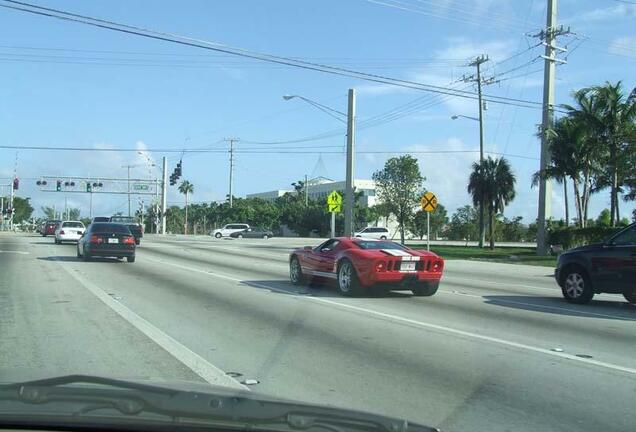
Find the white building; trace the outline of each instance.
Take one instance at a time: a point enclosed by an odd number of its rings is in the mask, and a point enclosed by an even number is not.
[[[323,177],[319,177],[308,181],[307,193],[310,200],[322,200],[326,201],[328,195],[335,190],[344,195],[346,181],[335,181]],[[356,192],[362,191],[363,194],[359,201],[362,206],[371,207],[376,204],[375,183],[373,180],[359,179],[354,179],[354,187]],[[282,196],[286,193],[295,193],[293,189],[278,190],[256,193],[247,195],[247,198],[259,198],[268,201],[273,201],[277,198]]]

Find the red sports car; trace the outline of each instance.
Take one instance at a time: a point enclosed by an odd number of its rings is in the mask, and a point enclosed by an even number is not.
[[[293,251],[290,255],[290,278],[293,284],[303,284],[316,278],[336,280],[339,291],[346,296],[360,295],[367,287],[379,285],[392,289],[409,289],[417,296],[430,296],[436,293],[443,272],[444,262],[442,258],[431,252],[414,250],[391,241],[344,237],[330,239],[314,248],[308,246]]]

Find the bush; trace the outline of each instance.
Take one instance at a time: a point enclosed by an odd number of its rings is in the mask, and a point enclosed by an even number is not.
[[[561,245],[565,250],[589,244],[598,243],[603,241],[608,237],[622,229],[623,228],[597,227],[580,228],[572,227],[560,229],[548,231],[548,245]]]

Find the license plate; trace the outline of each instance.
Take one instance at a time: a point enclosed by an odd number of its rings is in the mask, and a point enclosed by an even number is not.
[[[119,239],[117,238],[108,238],[108,243],[112,244],[116,244],[119,243]]]
[[[416,269],[416,262],[401,262],[400,270],[403,271],[415,271]]]

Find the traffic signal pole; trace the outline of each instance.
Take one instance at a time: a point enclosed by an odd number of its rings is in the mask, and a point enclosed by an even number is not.
[[[166,235],[166,217],[167,195],[167,187],[168,183],[167,176],[168,178],[167,172],[168,168],[167,167],[167,158],[164,156],[162,159],[162,180],[161,187],[162,185],[161,208],[161,234]]]

